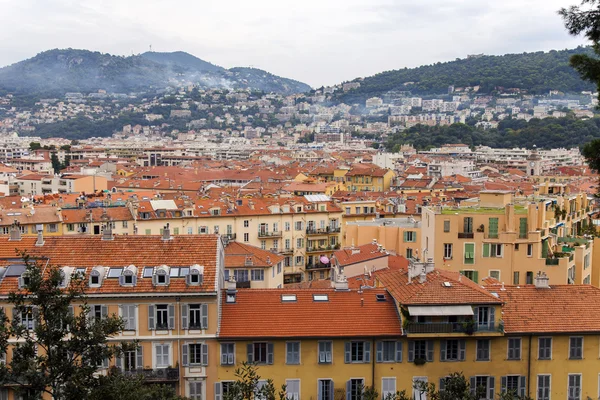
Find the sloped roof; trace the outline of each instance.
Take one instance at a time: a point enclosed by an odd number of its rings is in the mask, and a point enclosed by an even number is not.
[[[366,337],[399,336],[402,332],[399,318],[394,302],[385,290],[377,289],[366,290],[361,293],[354,291],[336,291],[332,289],[238,289],[235,303],[227,303],[223,298],[222,309],[222,319],[220,333],[220,338],[238,338],[315,337]],[[282,295],[296,295],[296,301],[282,302]],[[327,295],[328,301],[313,301],[313,295]],[[377,301],[376,294],[384,295],[388,301]]]
[[[402,305],[437,305],[460,304],[501,304],[501,301],[485,289],[479,285],[457,272],[436,269],[426,275],[426,280],[421,284],[418,277],[412,279],[409,284],[407,269],[396,270],[380,271],[376,277],[380,284],[387,289],[394,298]],[[443,282],[450,282],[450,287],[443,286]]]
[[[225,249],[225,267],[232,268],[242,267],[243,268],[267,268],[276,265],[284,259],[284,257],[266,250],[256,247],[234,241],[231,241]],[[247,265],[246,261],[248,257],[252,261],[251,265]]]
[[[377,244],[370,243],[352,248],[348,248],[340,250],[334,252],[333,256],[341,267],[354,264],[383,257],[387,257],[390,255],[386,252],[380,251]]]

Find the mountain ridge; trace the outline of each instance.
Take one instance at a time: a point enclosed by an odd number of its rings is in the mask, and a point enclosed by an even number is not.
[[[253,73],[238,77],[239,72],[235,68],[228,70],[205,61],[185,52],[158,53],[152,52],[129,56],[119,56],[86,50],[69,48],[48,50],[28,59],[0,68],[0,89],[8,92],[46,94],[63,94],[67,92],[94,92],[100,90],[125,93],[151,91],[184,84],[197,84],[205,88],[244,88],[286,94],[301,93],[311,90],[310,85],[294,80],[277,76],[261,70],[254,70]]]

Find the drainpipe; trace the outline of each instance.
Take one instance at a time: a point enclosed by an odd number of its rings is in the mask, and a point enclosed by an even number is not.
[[[176,306],[177,312],[175,320],[177,322],[177,333],[178,337],[177,342],[178,365],[179,379],[179,395],[183,397],[186,394],[181,392],[185,390],[185,384],[182,384],[182,379],[184,375],[185,368],[182,363],[181,340],[180,332],[181,324],[181,310],[180,297],[176,297],[177,307]]]
[[[371,350],[372,349],[371,353],[372,369],[372,377],[371,375],[372,388],[375,389],[375,368],[376,350],[376,346],[375,348],[376,342],[374,337],[372,340]]]
[[[532,340],[532,336],[530,333],[529,338],[528,353],[527,370],[528,368],[527,375],[527,396],[530,396],[531,380],[531,350]]]

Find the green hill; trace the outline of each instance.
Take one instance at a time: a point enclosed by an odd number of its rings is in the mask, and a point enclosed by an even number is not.
[[[572,55],[582,53],[593,54],[591,48],[579,47],[575,49],[557,51],[511,54],[499,56],[480,56],[412,68],[407,68],[383,72],[367,78],[354,80],[361,83],[360,88],[336,95],[336,99],[348,104],[364,102],[368,98],[375,96],[379,97],[391,91],[408,91],[416,95],[446,94],[449,86],[462,87],[480,85],[479,93],[490,93],[499,87],[521,89],[533,94],[538,94],[554,90],[570,93],[596,89],[592,83],[581,80],[578,74],[569,64],[569,59]]]

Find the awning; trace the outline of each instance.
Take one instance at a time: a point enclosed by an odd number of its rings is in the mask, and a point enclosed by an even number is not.
[[[470,316],[474,315],[472,307],[467,305],[455,305],[451,306],[408,306],[408,311],[411,316]]]

